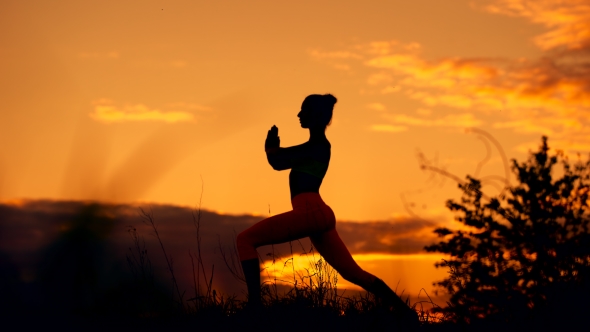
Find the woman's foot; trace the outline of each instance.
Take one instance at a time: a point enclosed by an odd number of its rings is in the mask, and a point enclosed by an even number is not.
[[[411,308],[384,282],[377,277],[368,290],[372,293],[383,303],[387,306],[393,308],[397,316],[406,324],[410,327],[416,328],[420,326],[418,314]]]

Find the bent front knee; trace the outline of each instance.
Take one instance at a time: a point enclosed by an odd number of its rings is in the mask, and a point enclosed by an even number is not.
[[[238,247],[245,246],[252,246],[253,244],[251,240],[248,235],[244,232],[242,232],[238,234],[236,239],[236,243]]]
[[[237,248],[239,256],[241,261],[249,259],[258,258],[256,250],[256,244],[251,237],[249,237],[247,233],[243,232],[237,235],[236,242]]]

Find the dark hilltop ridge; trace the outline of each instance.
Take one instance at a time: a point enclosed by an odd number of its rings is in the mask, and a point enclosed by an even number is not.
[[[32,315],[42,317],[57,324],[62,321],[60,317],[72,317],[73,321],[94,317],[115,317],[126,320],[152,316],[163,319],[179,308],[179,298],[185,303],[184,313],[195,305],[195,294],[223,299],[226,312],[232,305],[237,312],[246,295],[237,269],[232,269],[231,260],[237,233],[264,218],[264,216],[219,214],[211,211],[168,205],[111,204],[86,201],[21,200],[0,204],[0,304],[3,316],[16,317]],[[411,234],[424,228],[434,228],[433,224],[423,221],[403,220],[397,223],[387,222],[339,222],[338,227],[343,240],[359,253],[420,253],[425,245],[432,242],[432,238],[414,238]],[[262,247],[258,251],[267,258],[303,254],[313,248],[307,238],[296,243]],[[275,285],[273,289],[276,296],[290,291],[283,285]],[[380,237],[397,239],[393,245],[378,241]],[[156,227],[157,237],[146,216],[150,217]],[[357,292],[343,291],[350,296],[362,296]],[[199,279],[200,289],[195,293],[195,279]],[[168,302],[177,304],[174,310],[169,307]],[[317,316],[319,312],[311,312],[306,315]],[[146,307],[145,301],[153,303]],[[171,268],[174,276],[171,281]]]

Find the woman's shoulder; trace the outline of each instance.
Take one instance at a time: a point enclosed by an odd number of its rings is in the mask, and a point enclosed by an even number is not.
[[[331,146],[330,142],[326,140],[327,141],[313,142],[308,142],[304,145],[306,145],[306,150],[313,154],[319,154],[330,153],[331,150]]]
[[[326,139],[327,140],[309,141],[304,144],[308,144],[310,147],[319,148],[331,148],[331,143]]]
[[[325,163],[329,162],[331,154],[331,145],[329,141],[325,140],[326,141],[313,142],[310,146],[309,151],[309,155],[311,158],[321,162]]]

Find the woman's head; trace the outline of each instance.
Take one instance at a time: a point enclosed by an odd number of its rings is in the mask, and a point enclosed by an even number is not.
[[[333,112],[333,108],[337,100],[333,95],[329,94],[320,95],[318,94],[313,94],[306,97],[302,103],[301,110],[298,115],[302,128],[321,127],[327,127],[331,122]]]

